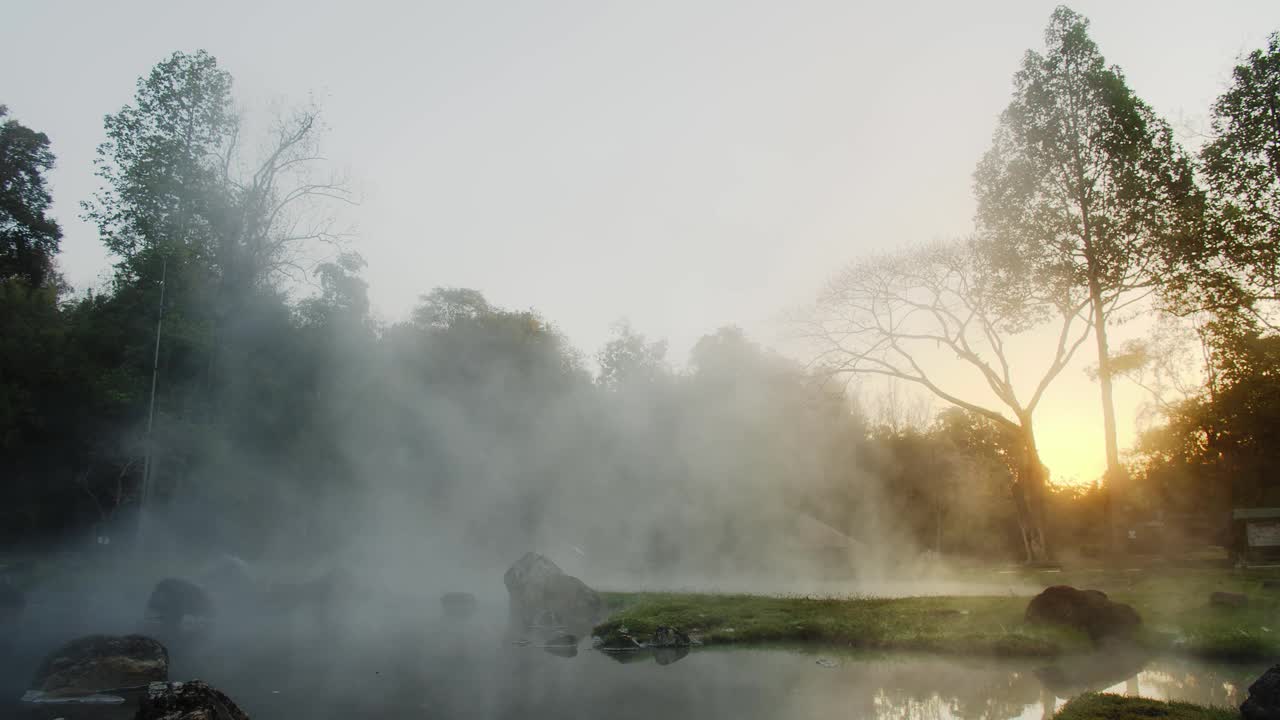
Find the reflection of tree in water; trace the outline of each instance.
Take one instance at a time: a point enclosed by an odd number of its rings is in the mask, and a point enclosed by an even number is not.
[[[859,699],[851,714],[897,720],[939,720],[952,718],[970,720],[1007,720],[1025,715],[1029,709],[1042,705],[1046,719],[1052,716],[1059,698],[1064,701],[1083,692],[1106,691],[1219,706],[1239,706],[1251,681],[1266,668],[1167,658],[1148,663],[1139,655],[1112,654],[1105,657],[1094,655],[1035,668],[998,662],[975,666],[972,661],[936,660],[916,658],[904,663],[887,662],[860,676],[861,683],[874,689],[869,693],[850,693]]]
[[[1250,664],[1208,664],[1178,659],[1163,659],[1152,663],[1138,675],[1138,684],[1144,695],[1208,705],[1236,707],[1245,700],[1248,686],[1265,670],[1265,666],[1257,666]]]
[[[940,661],[911,664],[911,670],[894,673],[875,694],[873,706],[874,716],[882,718],[960,718],[978,720],[1006,720],[1020,716],[1041,700],[1041,684],[1031,671],[997,665],[987,668],[976,668],[969,662]]]

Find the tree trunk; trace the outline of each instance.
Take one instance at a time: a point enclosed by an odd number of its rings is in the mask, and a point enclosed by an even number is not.
[[[1052,560],[1052,554],[1046,530],[1044,504],[1046,478],[1045,469],[1039,458],[1030,417],[1023,415],[1018,432],[1022,455],[1017,465],[1017,476],[1012,489],[1013,498],[1028,563],[1040,563]]]
[[[1101,391],[1106,467],[1103,486],[1104,514],[1106,545],[1111,552],[1117,552],[1119,548],[1115,505],[1117,485],[1122,481],[1124,473],[1119,457],[1116,421],[1113,394],[1113,382],[1105,322],[1106,318],[1101,288],[1095,273],[1090,271],[1090,291],[1098,358],[1098,375]]]

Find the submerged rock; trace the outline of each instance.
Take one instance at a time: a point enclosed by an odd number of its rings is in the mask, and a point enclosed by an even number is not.
[[[1141,618],[1131,606],[1109,600],[1105,593],[1095,590],[1080,590],[1070,586],[1061,585],[1049,587],[1032,599],[1027,608],[1025,618],[1028,623],[1066,625],[1083,631],[1096,643],[1112,638],[1129,638],[1141,624]]]
[[[248,720],[248,716],[227,696],[203,681],[194,680],[187,682],[151,682],[134,720]]]
[[[168,630],[179,630],[186,618],[205,620],[211,620],[215,614],[214,605],[208,593],[201,587],[192,582],[178,578],[165,578],[156,585],[148,600],[145,612],[145,620],[158,624]]]
[[[588,627],[598,619],[603,608],[603,603],[599,595],[579,579],[566,574],[550,560],[536,553],[528,552],[504,573],[504,582],[509,594],[510,611],[512,623],[524,629],[537,624],[548,625],[562,625],[575,629]]]
[[[448,592],[441,595],[441,604],[445,616],[454,619],[465,619],[473,615],[477,608],[477,600],[473,594],[464,592]]]
[[[155,639],[139,635],[119,636],[95,635],[76,639],[62,646],[46,657],[38,668],[31,685],[32,689],[54,697],[93,695],[101,691],[142,686],[152,682],[167,680],[169,661],[167,649]]]
[[[1280,665],[1275,665],[1269,669],[1256,681],[1249,688],[1249,696],[1240,708],[1244,720],[1280,720]]]
[[[578,638],[569,633],[562,631],[553,631],[544,638],[543,646],[548,647],[576,647],[578,643]]]

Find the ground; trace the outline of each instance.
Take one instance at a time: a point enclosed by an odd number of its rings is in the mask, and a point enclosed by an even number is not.
[[[1215,708],[1180,702],[1166,702],[1136,697],[1091,693],[1078,696],[1069,701],[1055,716],[1055,720],[1150,720],[1164,718],[1171,720],[1239,720],[1240,714],[1235,708]]]
[[[674,626],[698,636],[704,643],[813,642],[872,648],[984,654],[1046,656],[1089,650],[1089,641],[1083,634],[1065,629],[1030,626],[1023,622],[1027,596],[878,598],[853,596],[836,598],[684,593],[605,593],[611,616],[595,630],[607,642],[623,632],[644,639],[659,625]],[[1151,568],[1136,570],[1081,570],[1069,572],[1019,572],[1019,585],[1034,588],[1058,584],[1101,589],[1115,600],[1133,605],[1145,621],[1137,641],[1148,649],[1224,659],[1251,659],[1280,656],[1280,587],[1264,587],[1264,582],[1280,580],[1280,569],[1251,570]],[[1216,591],[1246,594],[1248,605],[1242,608],[1210,606],[1209,595]]]

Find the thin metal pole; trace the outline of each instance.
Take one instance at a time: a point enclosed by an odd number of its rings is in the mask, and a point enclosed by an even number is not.
[[[151,382],[149,408],[144,459],[143,477],[139,493],[139,514],[137,536],[138,549],[142,549],[147,504],[151,491],[151,476],[153,441],[153,430],[155,413],[159,355],[167,273],[167,254],[162,260],[162,275],[160,281],[160,293],[153,358],[153,372]]]

